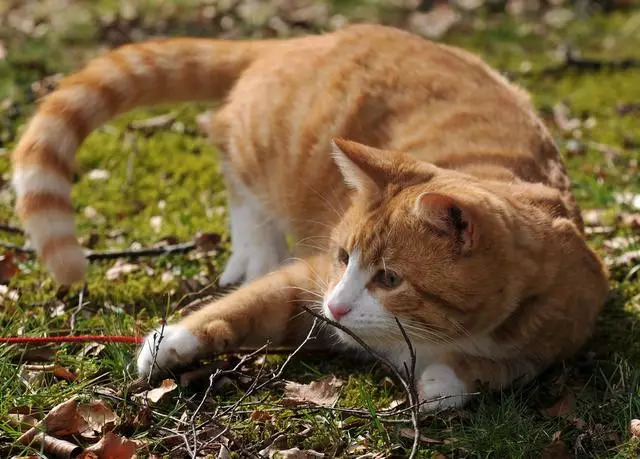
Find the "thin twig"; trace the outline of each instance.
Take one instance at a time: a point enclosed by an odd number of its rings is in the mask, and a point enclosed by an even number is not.
[[[94,260],[98,260],[122,258],[135,258],[147,256],[158,256],[177,253],[186,253],[196,248],[196,245],[194,241],[191,242],[157,247],[125,250],[93,251],[87,252],[86,258],[91,261]]]
[[[137,249],[114,250],[98,251],[86,251],[86,258],[90,261],[123,258],[132,258],[132,259],[149,256],[159,256],[163,255],[190,252],[196,248],[196,243],[192,240],[191,242],[147,248]],[[29,254],[35,254],[35,250],[30,247],[18,245],[4,241],[0,241],[0,247],[2,247],[17,252]]]
[[[3,231],[9,233],[24,235],[24,231],[20,228],[6,224],[0,224],[0,231]]]
[[[398,370],[395,364],[387,358],[373,349],[352,331],[339,323],[329,319],[313,311],[305,306],[301,306],[305,311],[320,320],[342,331],[348,335],[355,341],[368,353],[377,360],[389,367],[389,368],[401,384],[407,396],[408,400],[410,406],[415,406],[416,408],[412,410],[411,416],[414,429],[418,433],[418,412],[419,402],[416,396],[417,392],[414,385],[414,381],[407,381]],[[415,370],[415,353],[403,327],[398,323],[407,342],[412,357],[412,366]],[[414,438],[414,442],[409,459],[415,458],[417,451],[417,446],[416,441],[419,441],[419,433]]]
[[[412,403],[410,398],[410,404],[413,408],[411,411],[411,416],[414,429],[414,433],[412,449],[409,457],[416,457],[420,433],[418,428],[419,412],[419,399],[415,384],[416,351],[413,345],[399,319],[395,316],[395,320],[407,344],[410,355],[410,368],[407,367],[406,362],[403,363],[406,372],[410,390],[414,403]]]

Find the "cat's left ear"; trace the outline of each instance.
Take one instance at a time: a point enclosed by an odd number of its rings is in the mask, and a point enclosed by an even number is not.
[[[433,193],[430,192],[420,195],[416,202],[415,207],[416,212],[425,222],[441,232],[453,238],[460,248],[463,254],[469,254],[477,245],[478,235],[476,229],[473,213],[469,207],[450,196],[438,193]]]

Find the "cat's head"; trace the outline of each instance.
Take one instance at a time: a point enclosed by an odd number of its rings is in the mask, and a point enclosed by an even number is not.
[[[331,253],[334,261],[323,307],[326,316],[339,322],[369,341],[396,340],[402,336],[393,316],[399,317],[411,338],[424,342],[445,343],[487,329],[508,312],[513,289],[520,288],[517,273],[512,272],[518,263],[514,258],[510,210],[504,199],[484,187],[482,182],[470,176],[417,161],[407,154],[379,150],[352,142],[335,140],[334,157],[347,183],[355,190],[351,206],[333,232]]]

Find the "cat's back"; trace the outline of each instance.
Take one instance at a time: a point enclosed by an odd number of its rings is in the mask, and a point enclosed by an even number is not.
[[[444,167],[466,169],[482,174],[494,172],[496,162],[510,165],[516,175],[528,181],[546,180],[551,162],[557,170],[554,187],[566,189],[568,182],[554,145],[533,110],[525,92],[512,85],[476,57],[464,51],[431,42],[402,30],[374,25],[356,25],[328,35],[305,37],[284,42],[247,69],[230,94],[229,103],[216,115],[213,130],[243,181],[271,200],[270,205],[282,213],[305,214],[310,210],[342,201],[347,191],[329,153],[330,137],[343,137],[381,148],[401,150]]]

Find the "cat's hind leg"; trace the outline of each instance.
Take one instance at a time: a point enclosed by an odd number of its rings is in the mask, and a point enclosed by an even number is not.
[[[220,286],[226,286],[242,282],[248,282],[274,270],[290,256],[284,232],[277,220],[271,216],[263,204],[236,176],[229,164],[224,164],[223,171],[229,192],[230,223],[232,247],[232,253],[219,280]]]

